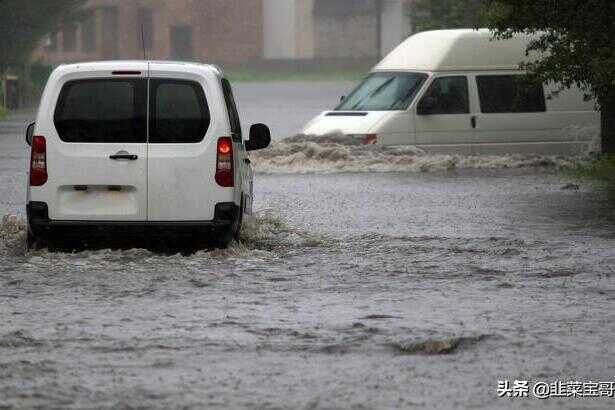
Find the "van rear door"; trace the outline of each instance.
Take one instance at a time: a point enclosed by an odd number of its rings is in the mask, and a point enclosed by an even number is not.
[[[215,203],[229,201],[216,195],[219,188],[215,183],[215,177],[217,148],[217,137],[226,135],[216,129],[222,125],[221,121],[215,122],[216,115],[211,115],[207,95],[207,83],[203,76],[185,69],[162,63],[150,63],[150,118],[148,156],[148,220],[159,222],[188,222],[214,220]],[[216,107],[212,105],[211,110],[215,111]]]
[[[83,73],[65,80],[61,87],[53,115],[53,126],[37,130],[47,138],[47,162],[49,178],[43,189],[49,205],[50,220],[88,221],[146,221],[147,214],[147,65],[143,64],[140,70],[118,73]]]

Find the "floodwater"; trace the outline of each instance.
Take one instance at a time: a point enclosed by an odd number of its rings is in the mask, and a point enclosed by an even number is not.
[[[124,251],[103,250],[66,254],[41,250],[24,254],[24,195],[26,153],[19,121],[0,125],[0,245],[0,408],[393,408],[486,409],[509,408],[613,408],[613,399],[498,399],[496,394],[497,380],[566,381],[613,381],[615,370],[615,211],[605,192],[582,184],[577,188],[562,170],[579,159],[554,157],[493,157],[427,156],[414,150],[351,146],[337,140],[320,143],[308,137],[276,143],[270,151],[255,156],[256,215],[245,223],[243,241],[226,249],[187,255],[162,255],[139,249]],[[347,91],[348,84],[287,84],[245,84],[235,87],[245,125],[257,121],[269,122],[277,138],[290,135],[305,121]]]

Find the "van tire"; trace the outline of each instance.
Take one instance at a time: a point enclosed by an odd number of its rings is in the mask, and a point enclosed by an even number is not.
[[[26,232],[27,232],[26,239],[26,252],[30,251],[31,250],[36,250],[37,240],[36,238],[30,230],[31,229],[27,229]]]
[[[206,241],[207,245],[205,246],[217,249],[227,249],[230,244],[233,240],[233,231],[231,228],[227,228],[218,232],[215,239]]]
[[[239,241],[242,226],[243,218],[244,201],[242,195],[241,204],[238,210],[236,217],[229,226],[217,232],[214,239],[209,241],[209,246],[215,248],[219,249],[223,249],[227,248],[234,240]]]

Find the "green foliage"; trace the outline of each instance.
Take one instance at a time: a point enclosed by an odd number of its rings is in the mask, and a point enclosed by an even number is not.
[[[483,26],[484,22],[482,10],[485,0],[415,0],[413,8],[413,15],[415,31],[422,31],[438,29],[457,28],[477,28]]]
[[[591,182],[596,182],[605,184],[610,188],[615,188],[615,155],[603,155],[598,159],[588,163],[581,165],[574,170],[574,176],[587,180]]]
[[[489,0],[486,15],[489,27],[495,31],[496,37],[507,38],[516,33],[528,33],[536,35],[536,39],[529,44],[528,52],[536,51],[542,55],[538,60],[524,64],[525,68],[543,82],[554,82],[566,87],[577,85],[595,97],[601,109],[602,152],[615,153],[615,49],[613,41],[615,37],[615,2],[610,0]]]
[[[546,82],[551,81],[561,83],[565,88],[576,84],[596,95],[601,103],[615,88],[615,2],[611,0],[489,0],[486,16],[489,27],[495,30],[498,37],[505,38],[515,33],[528,33],[539,34],[536,40],[530,44],[529,50],[544,53],[542,58],[538,61],[526,64],[526,68]]]
[[[50,75],[53,70],[53,66],[46,65],[39,62],[34,62],[30,67],[30,78],[34,87],[37,89],[42,89],[45,85]]]
[[[57,30],[66,22],[79,17],[78,9],[86,0],[0,0],[0,49],[0,74],[4,73],[8,67],[20,67],[27,62],[31,54],[44,36]]]

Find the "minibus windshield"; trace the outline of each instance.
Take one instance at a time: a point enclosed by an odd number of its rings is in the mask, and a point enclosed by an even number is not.
[[[371,74],[346,98],[342,102],[336,109],[339,111],[383,111],[406,110],[411,103],[417,92],[428,76],[422,73],[379,72]]]

